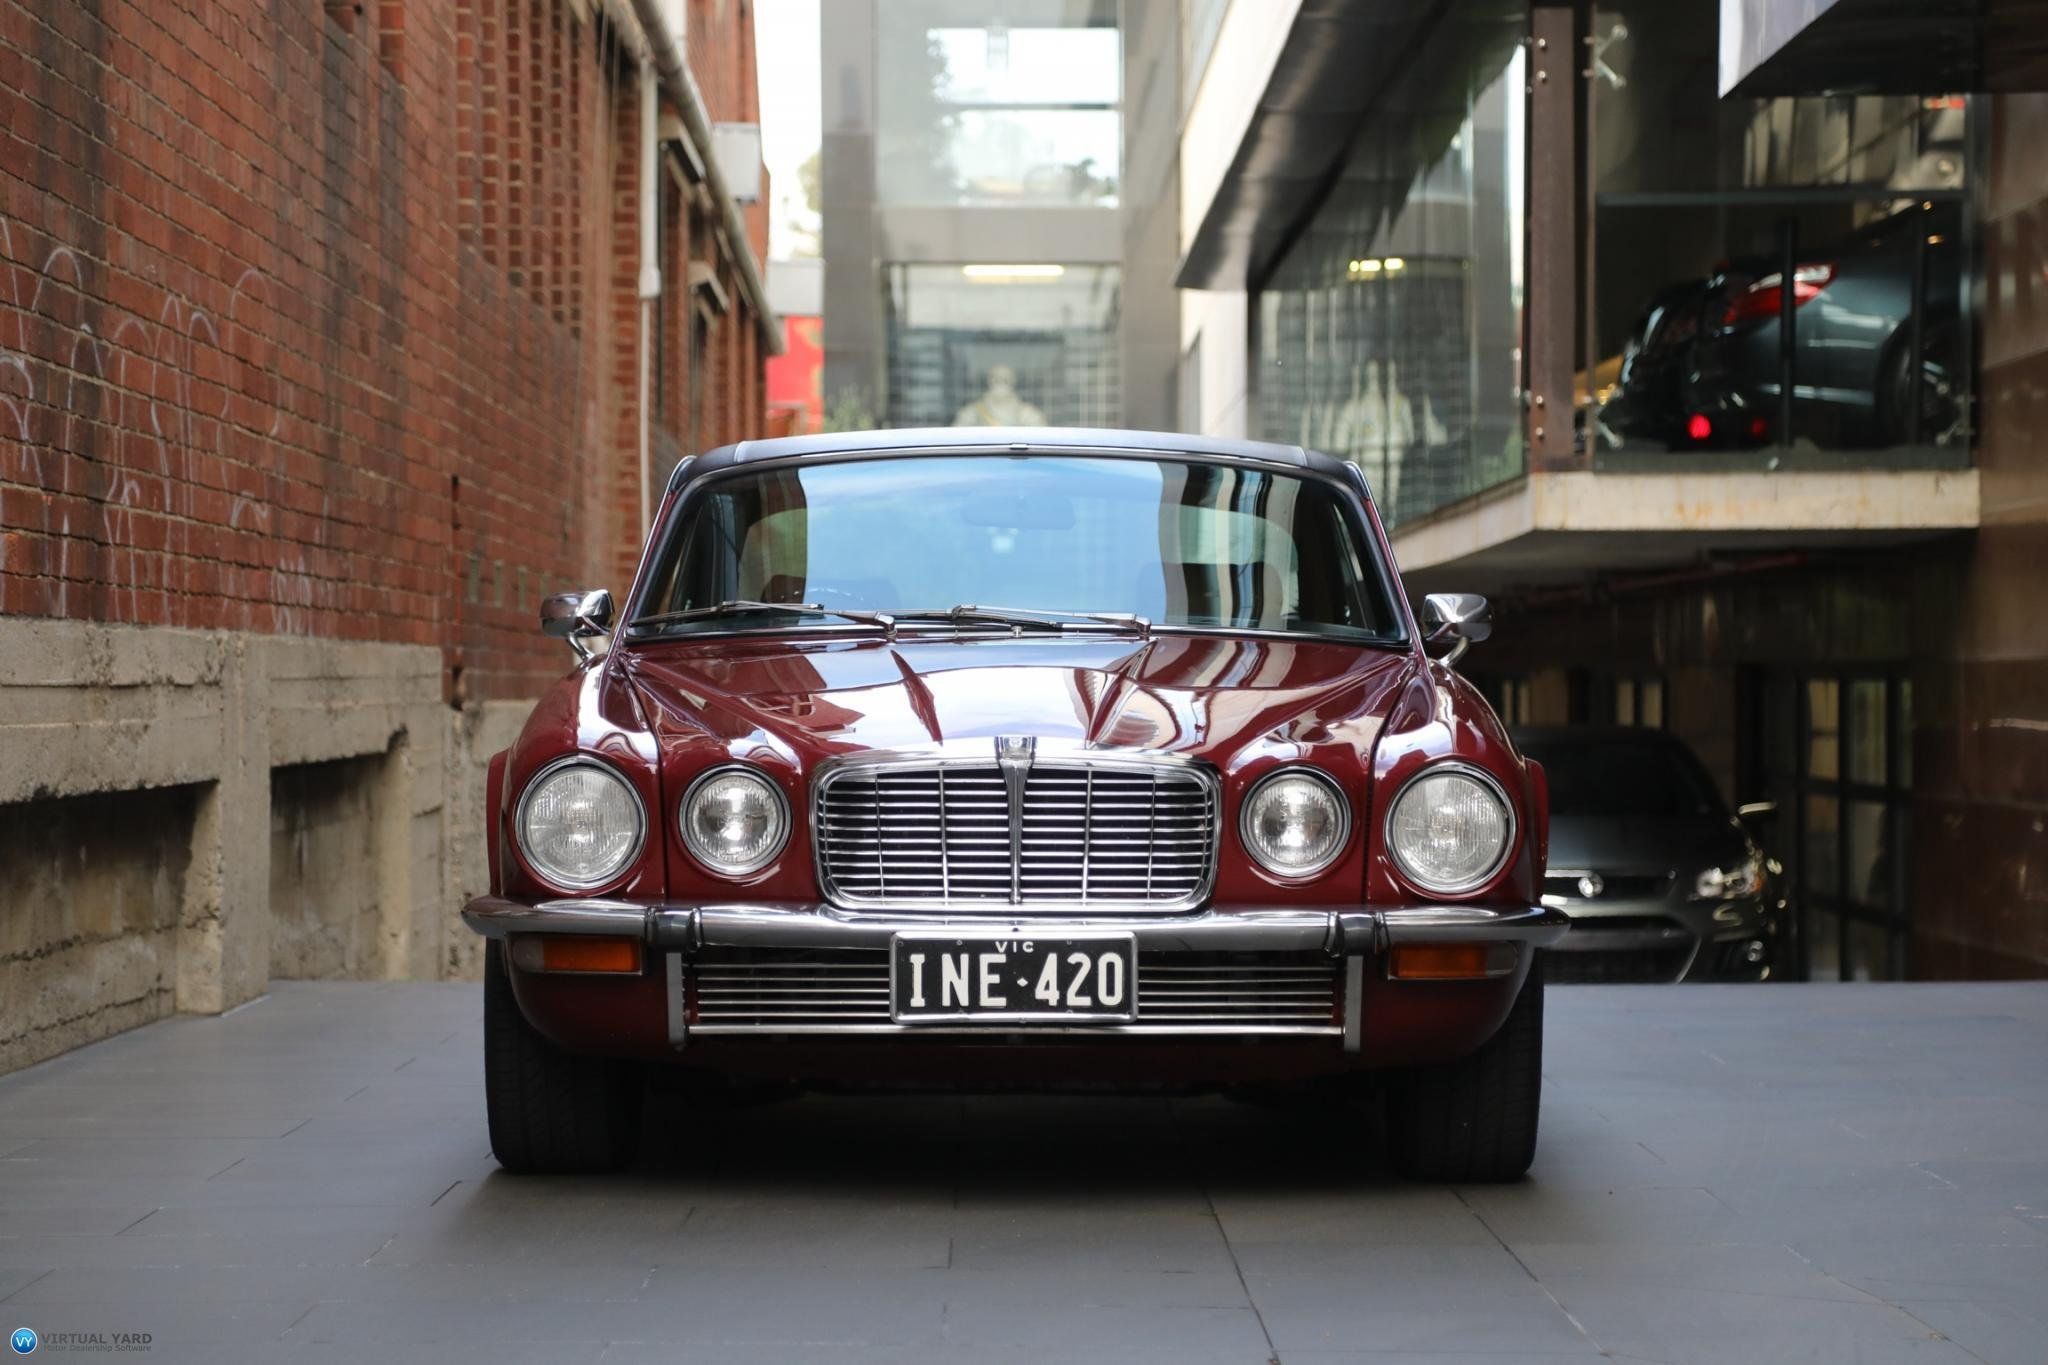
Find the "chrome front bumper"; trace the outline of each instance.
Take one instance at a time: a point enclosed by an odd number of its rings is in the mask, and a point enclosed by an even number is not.
[[[958,1028],[892,1021],[886,999],[889,948],[894,935],[910,930],[957,929],[964,933],[1030,936],[1105,929],[1130,933],[1138,954],[1140,1018],[1137,1022],[1030,1031],[1150,1035],[1321,1035],[1340,1040],[1347,1053],[1362,1050],[1365,960],[1398,944],[1488,942],[1547,947],[1571,928],[1564,913],[1544,906],[1499,908],[1444,905],[1307,909],[1221,907],[1183,914],[1131,915],[1021,913],[1013,917],[854,913],[819,904],[711,903],[684,905],[593,899],[522,901],[486,896],[469,902],[462,915],[469,927],[493,940],[523,934],[584,934],[632,937],[663,957],[670,1046],[681,1048],[692,1035],[989,1033],[988,1024]],[[773,957],[776,949],[801,956],[776,968],[775,989],[814,1000],[832,989],[849,986],[827,1010],[796,1018],[788,1008],[734,1012],[748,993],[749,955]],[[1194,964],[1230,963],[1216,954],[1273,954],[1272,964],[1237,968],[1279,994],[1265,1007],[1234,992],[1225,966],[1173,966],[1176,957]],[[803,975],[805,963],[820,965],[816,980]]]
[[[1140,949],[1158,952],[1323,952],[1335,958],[1380,952],[1396,944],[1510,942],[1544,948],[1567,933],[1573,921],[1561,911],[1540,905],[1503,908],[1462,905],[1419,905],[1309,909],[1215,907],[1194,913],[1149,915],[1069,914],[1020,909],[1014,916],[846,912],[827,905],[798,903],[706,903],[687,905],[596,899],[554,899],[530,902],[486,895],[470,901],[461,914],[468,927],[493,940],[526,933],[632,936],[654,949],[690,955],[702,948],[887,948],[896,932],[955,928],[980,934],[1031,931],[1047,934],[1086,929],[1131,931]]]

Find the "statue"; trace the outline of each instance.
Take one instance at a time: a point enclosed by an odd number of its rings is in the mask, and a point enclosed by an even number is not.
[[[1001,427],[1045,425],[1045,417],[1040,409],[1021,398],[1016,390],[1016,375],[1012,367],[998,364],[990,367],[987,377],[987,388],[983,394],[959,410],[954,420],[954,426],[988,426]]]

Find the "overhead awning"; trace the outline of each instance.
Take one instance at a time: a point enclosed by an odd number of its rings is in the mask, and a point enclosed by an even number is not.
[[[1938,5],[1922,0],[1720,0],[1719,85],[1723,96],[1758,97],[1822,94],[1928,94],[2048,90],[2048,4],[2041,0],[1956,0]]]
[[[1387,89],[1442,6],[1405,0],[1302,0],[1232,159],[1186,248],[1175,285],[1195,289],[1242,289],[1270,264],[1303,214],[1323,195],[1368,111]]]

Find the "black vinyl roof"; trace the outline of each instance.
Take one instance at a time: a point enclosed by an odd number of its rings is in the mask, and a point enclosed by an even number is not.
[[[718,448],[678,466],[674,482],[728,467],[771,461],[837,458],[856,454],[918,451],[998,455],[1039,452],[1137,453],[1169,457],[1178,455],[1265,465],[1282,465],[1342,478],[1346,466],[1333,458],[1295,446],[1208,436],[1117,429],[957,427],[828,433],[749,441]]]

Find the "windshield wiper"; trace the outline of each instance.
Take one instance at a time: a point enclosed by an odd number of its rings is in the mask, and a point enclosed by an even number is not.
[[[803,615],[835,617],[863,624],[878,626],[893,633],[896,617],[886,612],[849,609],[837,609],[809,603],[775,603],[746,599],[733,599],[702,607],[658,613],[639,617],[629,624],[632,630],[762,612],[779,612]]]
[[[1132,613],[1099,613],[1064,611],[1047,609],[1017,609],[961,604],[944,610],[934,609],[905,610],[892,613],[897,620],[944,620],[957,624],[990,623],[1010,626],[1014,629],[1031,628],[1059,631],[1075,626],[1093,624],[1136,630],[1141,634],[1149,634],[1152,626],[1148,618]]]

